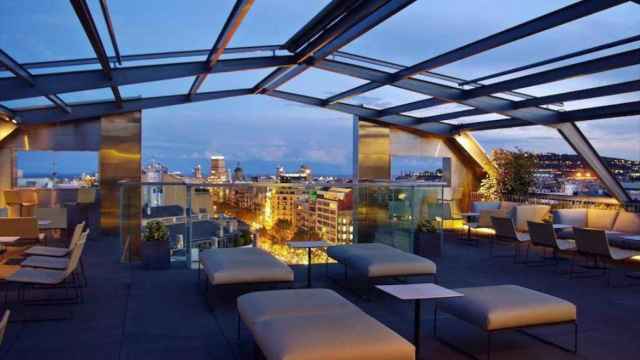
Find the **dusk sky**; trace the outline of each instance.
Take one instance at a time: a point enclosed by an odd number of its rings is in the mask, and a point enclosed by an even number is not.
[[[155,159],[178,171],[189,172],[198,162],[208,169],[207,158],[214,154],[224,154],[230,168],[239,162],[248,173],[272,173],[278,163],[292,169],[306,162],[318,173],[350,174],[352,157],[352,116],[263,96],[240,97],[143,111],[143,154],[145,162]],[[419,0],[347,46],[342,50],[406,65],[410,65],[572,3],[559,0],[475,0],[433,1]],[[150,1],[110,0],[109,5],[121,53],[128,54],[211,48],[234,2],[230,0],[201,1],[156,0]],[[434,70],[446,74],[466,78],[476,77],[640,34],[640,5],[630,2],[508,45]],[[70,4],[64,0],[0,1],[0,47],[20,62],[96,57]],[[229,46],[269,45],[282,44],[329,1],[257,0]],[[578,123],[601,155],[640,160],[640,117],[627,117]],[[572,153],[569,147],[553,129],[538,126],[517,129],[473,133],[488,152],[497,147]],[[281,90],[319,97],[327,97],[363,83],[357,79],[312,69],[284,85]],[[535,95],[544,95],[615,83],[640,78],[640,65],[520,90]],[[422,95],[387,86],[351,99],[347,102],[381,108],[426,98]],[[251,87],[272,70],[265,69],[239,73],[211,74],[200,91],[208,91]],[[186,93],[194,80],[189,78],[119,87],[123,97],[152,96]],[[567,110],[638,100],[637,93],[565,103]],[[68,102],[112,98],[110,89],[60,94]],[[639,42],[536,69],[528,73],[637,48]],[[88,0],[108,53],[113,55],[98,1]],[[446,105],[408,114],[422,116],[464,109],[461,105]],[[49,104],[45,98],[2,102],[10,108]],[[94,66],[32,70],[36,73],[98,68]],[[124,63],[130,66],[164,62],[163,61]],[[165,62],[194,61],[198,58],[164,60]],[[460,121],[479,121],[480,116]]]

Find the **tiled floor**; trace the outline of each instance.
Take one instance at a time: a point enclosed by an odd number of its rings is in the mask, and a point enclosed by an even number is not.
[[[50,322],[11,323],[0,353],[3,359],[190,359],[254,359],[251,335],[244,329],[239,344],[237,340],[234,297],[244,289],[232,289],[217,299],[216,311],[211,312],[197,286],[196,272],[178,267],[168,271],[147,271],[118,263],[117,239],[102,238],[89,242],[85,259],[89,280],[85,303],[74,307],[73,320]],[[578,305],[580,325],[580,350],[578,358],[605,359],[637,359],[640,345],[640,287],[607,288],[603,278],[573,279],[553,273],[553,267],[531,267],[513,264],[508,258],[489,258],[486,246],[475,248],[452,241],[447,243],[445,256],[438,260],[440,284],[449,287],[458,287],[494,284],[516,284],[542,291],[573,301]],[[370,302],[361,301],[345,289],[336,288],[341,294],[406,338],[411,339],[413,326],[413,307],[380,293]],[[515,332],[505,332],[495,336],[493,359],[571,359],[577,357]],[[481,356],[486,340],[478,331],[459,321],[446,317],[441,322],[441,335]],[[422,349],[421,359],[465,359],[462,355],[432,338],[432,305],[427,302],[424,306]],[[535,330],[570,345],[573,332],[569,327]],[[334,284],[324,278],[324,269],[319,265],[314,271],[314,286],[337,288]],[[59,307],[40,307],[31,310],[34,317],[43,312],[62,311]],[[305,268],[297,268],[295,273],[301,287],[304,283]],[[331,271],[340,271],[336,265]]]

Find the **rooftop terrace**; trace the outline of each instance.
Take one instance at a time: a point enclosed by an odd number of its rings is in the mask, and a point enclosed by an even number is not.
[[[250,289],[222,292],[215,311],[211,312],[197,285],[195,271],[178,264],[168,271],[146,271],[137,266],[128,266],[118,263],[119,247],[115,238],[98,238],[88,244],[85,258],[89,285],[85,293],[86,299],[83,304],[73,306],[73,320],[10,324],[2,351],[3,359],[83,358],[102,359],[137,359],[144,358],[167,359],[183,358],[196,359],[253,359],[253,347],[250,333],[243,329],[241,343],[237,342],[235,296]],[[554,348],[515,332],[505,332],[495,338],[494,359],[574,359],[579,358],[600,359],[635,359],[640,348],[636,338],[640,328],[640,314],[637,310],[640,287],[607,288],[603,278],[573,279],[555,274],[552,267],[535,267],[513,264],[511,259],[489,258],[486,243],[477,248],[452,240],[446,243],[446,255],[438,261],[440,283],[448,288],[497,284],[516,284],[545,292],[571,301],[578,305],[580,321],[579,343],[580,351],[578,356]],[[361,300],[350,292],[338,287],[324,277],[323,265],[315,265],[313,286],[335,288],[339,293],[407,339],[412,338],[413,308],[408,304],[379,293],[370,302]],[[478,331],[459,321],[441,314],[441,334],[481,356],[486,342]],[[431,337],[432,305],[425,303],[421,359],[462,359],[467,358]],[[570,329],[550,328],[536,331],[566,342],[572,341]],[[305,267],[295,267],[297,286],[303,286]],[[35,308],[32,317],[63,310]],[[329,271],[339,271],[336,264]]]

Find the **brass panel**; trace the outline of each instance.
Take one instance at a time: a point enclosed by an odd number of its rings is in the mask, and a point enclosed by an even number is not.
[[[355,154],[354,159],[357,159],[357,173],[353,175],[360,181],[374,181],[376,180],[389,181],[391,176],[390,161],[390,129],[367,122],[357,120],[357,126],[355,134]]]
[[[133,256],[137,255],[140,241],[141,211],[141,195],[139,186],[127,187],[124,193],[124,212],[120,215],[120,181],[140,182],[141,178],[141,111],[102,117],[100,122],[101,136],[101,141],[99,153],[100,160],[101,226],[103,233],[110,234],[117,234],[121,229],[120,219],[122,214],[122,231],[127,234],[121,238],[130,241]]]

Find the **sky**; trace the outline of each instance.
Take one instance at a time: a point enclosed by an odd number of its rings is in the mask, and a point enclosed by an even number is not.
[[[143,111],[143,162],[155,160],[188,174],[197,163],[208,169],[208,158],[215,153],[225,155],[229,168],[240,164],[247,173],[271,174],[279,164],[293,170],[303,163],[311,166],[317,174],[351,174],[353,116],[289,102],[265,96],[239,97]],[[565,0],[467,0],[433,1],[419,0],[346,46],[342,50],[407,65],[411,65],[572,3]],[[211,48],[234,2],[230,0],[154,0],[151,7],[149,1],[110,0],[109,5],[121,53],[127,54]],[[631,2],[458,62],[436,69],[441,73],[466,78],[476,77],[627,37],[640,34],[640,6]],[[0,1],[0,47],[20,62],[55,60],[95,56],[69,2],[62,0]],[[228,46],[270,45],[283,43],[329,1],[256,0],[248,15]],[[578,125],[602,155],[640,160],[640,118],[627,118],[582,122]],[[518,129],[475,132],[475,136],[486,150],[517,147],[536,152],[573,152],[554,130],[540,125]],[[283,86],[281,90],[319,97],[327,97],[363,83],[357,79],[312,68]],[[640,65],[519,90],[539,96],[640,78]],[[381,108],[427,98],[423,95],[386,86],[350,99],[349,103]],[[188,92],[193,77],[119,87],[124,97],[157,96]],[[264,69],[245,72],[210,75],[200,91],[209,91],[251,87],[272,70]],[[564,109],[570,110],[640,99],[637,93],[565,103]],[[112,98],[108,88],[59,95],[67,102]],[[108,54],[113,54],[97,0],[88,0]],[[538,71],[636,48],[639,43],[624,46],[533,70]],[[464,109],[462,105],[445,105],[415,112],[408,115],[423,116]],[[48,104],[44,98],[2,102],[10,108]],[[33,73],[95,69],[94,65],[73,68],[33,70]],[[130,67],[164,61],[125,63]],[[484,117],[473,117],[453,122],[479,121]],[[193,61],[198,58],[168,60]]]

